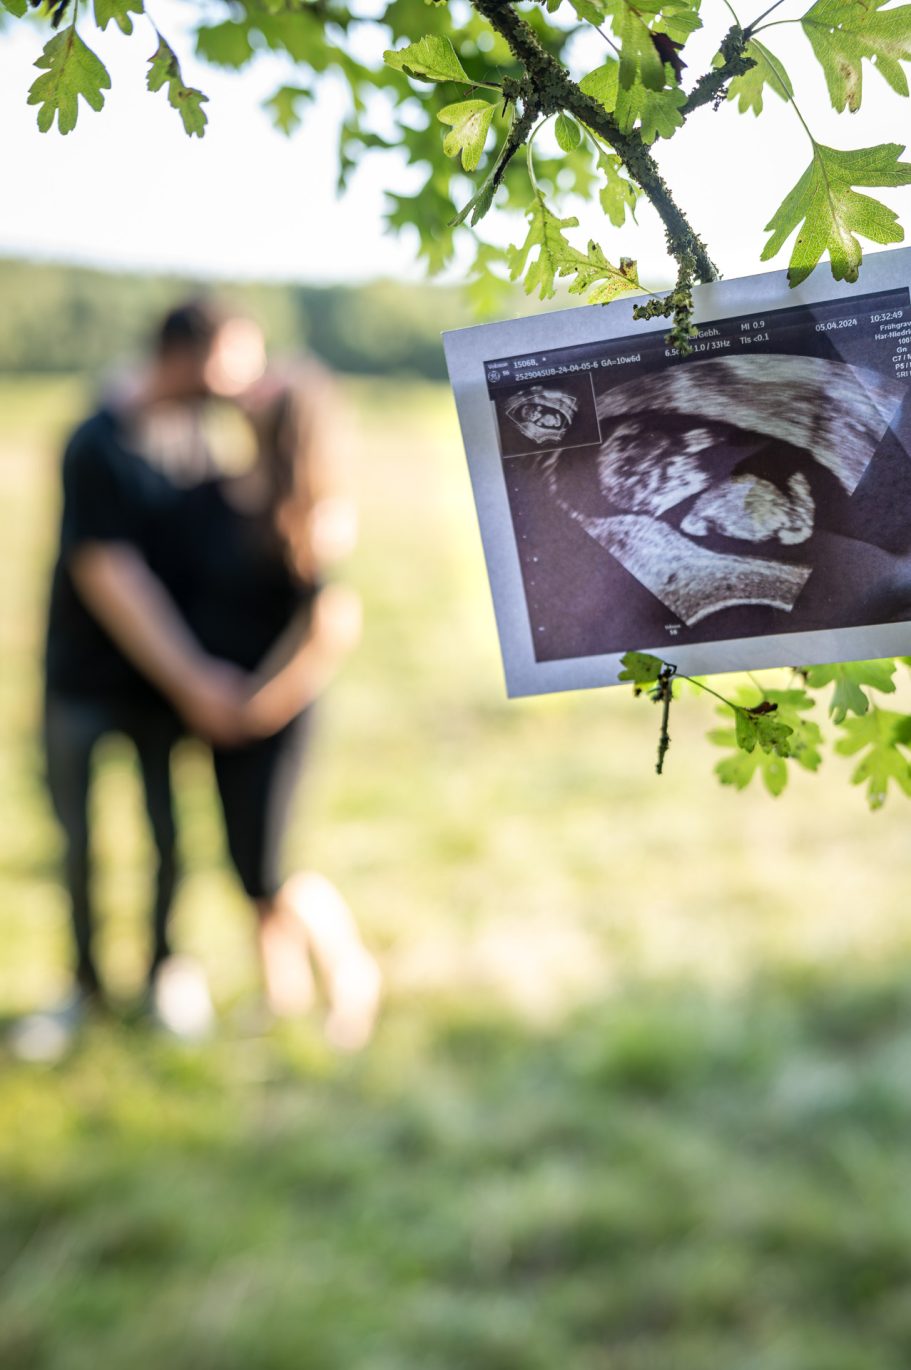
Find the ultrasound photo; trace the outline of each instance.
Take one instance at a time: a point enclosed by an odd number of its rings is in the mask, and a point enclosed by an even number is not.
[[[594,378],[600,441],[571,451],[559,447],[524,462],[505,463],[516,528],[526,548],[523,568],[538,660],[627,650],[632,642],[655,645],[888,620],[911,611],[911,567],[900,555],[911,548],[904,515],[897,530],[894,499],[903,492],[903,514],[911,509],[911,465],[899,492],[891,479],[864,483],[878,454],[889,467],[886,436],[905,396],[907,385],[865,368],[819,357],[763,353],[704,360],[610,384]],[[579,532],[598,550],[576,554]]]
[[[697,326],[691,354],[683,358],[668,344],[663,323],[635,328],[626,303],[545,314],[462,330],[444,338],[474,489],[510,694],[617,683],[625,651],[650,651],[688,674],[911,654],[911,249],[897,249],[865,260],[863,282],[835,285],[820,272],[794,292],[782,272],[694,287]]]
[[[496,412],[501,450],[504,456],[534,453],[559,446],[575,447],[598,441],[600,432],[596,411],[595,395],[590,374],[585,372],[576,376],[561,377],[559,383],[527,382],[499,391]]]

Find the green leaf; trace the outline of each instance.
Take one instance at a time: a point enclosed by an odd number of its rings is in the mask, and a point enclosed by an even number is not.
[[[607,19],[607,11],[592,0],[571,0],[572,5],[578,17],[584,22],[599,26]]]
[[[743,790],[757,774],[771,793],[777,796],[786,786],[788,774],[785,758],[790,758],[805,769],[815,771],[823,761],[819,749],[822,738],[818,724],[802,716],[814,706],[814,700],[804,690],[765,690],[757,707],[753,691],[742,691],[735,702],[735,726],[714,730],[707,735],[714,745],[735,748],[734,754],[718,763],[714,769],[721,782]],[[717,711],[722,718],[730,720],[730,709],[722,705]]]
[[[605,175],[605,182],[598,193],[602,209],[615,227],[622,227],[628,214],[635,220],[635,210],[640,191],[634,184],[621,174],[622,162],[615,154],[600,153],[597,159],[597,168]]]
[[[203,26],[197,31],[196,52],[201,58],[210,64],[231,69],[239,69],[253,58],[255,51],[250,36],[249,25],[245,22],[226,21],[219,24]]]
[[[57,116],[59,132],[65,135],[75,127],[78,115],[78,100],[80,95],[93,110],[100,111],[104,103],[103,91],[109,89],[111,84],[108,72],[96,54],[82,41],[73,24],[49,40],[35,66],[44,73],[35,80],[29,92],[28,103],[39,105],[37,120],[41,132],[48,132]]]
[[[760,776],[770,794],[777,798],[787,785],[788,773],[786,761],[776,754],[756,749],[749,753],[739,749],[716,764],[715,773],[722,784],[732,786],[738,790],[744,790],[756,775]],[[733,728],[709,732],[708,738],[717,745],[737,747]]]
[[[133,22],[130,14],[142,15],[144,11],[143,0],[94,0],[94,14],[96,23],[101,30],[105,30],[110,21],[114,20],[121,32],[129,36],[133,31]]]
[[[660,674],[665,668],[666,663],[653,655],[645,653],[631,651],[624,654],[621,658],[621,664],[624,669],[619,673],[618,680],[624,682],[630,682],[641,687],[656,683]]]
[[[423,183],[417,186],[413,195],[406,196],[392,193],[388,194],[389,208],[386,218],[389,226],[397,230],[406,229],[417,230],[419,235],[419,256],[424,259],[430,272],[435,273],[447,266],[453,255],[453,235],[449,227],[454,211],[454,206],[448,194],[449,164],[444,162],[432,170]],[[430,126],[428,141],[437,146],[437,130]]]
[[[385,51],[383,57],[385,64],[415,79],[434,82],[458,82],[468,85],[472,84],[471,79],[465,71],[451,42],[446,36],[426,36],[402,49]]]
[[[590,304],[606,304],[623,294],[640,290],[636,262],[628,258],[621,258],[619,266],[615,267],[606,259],[602,250],[596,242],[589,241],[586,255],[576,252],[574,258],[560,268],[559,275],[563,277],[574,275],[575,279],[569,287],[569,293],[576,294],[589,291],[586,302]]]
[[[447,106],[438,112],[437,117],[442,123],[451,126],[451,131],[444,137],[443,150],[447,156],[461,155],[462,166],[467,171],[474,171],[480,162],[495,109],[494,104],[482,99],[472,99]]]
[[[778,719],[775,712],[757,713],[752,709],[735,706],[735,733],[736,745],[744,751],[750,753],[758,746],[762,751],[771,752],[783,757],[790,755],[789,739],[793,731],[792,727]]]
[[[702,26],[698,14],[699,0],[579,0],[572,1],[580,18],[598,26],[609,20],[620,48],[619,77],[621,89],[630,89],[637,83],[654,92],[660,91],[668,81],[675,85],[677,78],[673,67],[667,59],[672,56],[668,48],[681,48],[693,32]]]
[[[850,756],[866,749],[851,778],[853,784],[867,783],[868,802],[872,810],[881,808],[887,796],[889,782],[894,781],[906,795],[911,795],[911,765],[898,747],[907,748],[911,739],[911,717],[873,707],[862,717],[847,720],[843,725],[844,735],[835,745],[835,750],[841,754]]]
[[[781,100],[789,100],[793,95],[793,87],[787,72],[778,58],[756,39],[752,39],[746,46],[744,55],[753,58],[755,65],[744,74],[729,82],[727,100],[738,100],[738,109],[741,114],[752,110],[757,117],[762,112],[764,90],[767,85]]]
[[[619,88],[619,63],[613,59],[594,69],[581,78],[579,85],[580,89],[603,105],[608,112],[614,112]]]
[[[904,149],[900,144],[885,144],[849,151],[835,150],[814,142],[812,162],[765,228],[772,234],[762,253],[762,261],[775,256],[795,229],[799,229],[787,275],[792,287],[805,279],[818,263],[823,252],[828,249],[833,277],[839,280],[856,281],[862,256],[861,246],[854,235],[858,233],[875,242],[884,244],[901,241],[905,236],[895,213],[883,204],[852,189],[857,185],[892,187],[911,183],[911,164],[898,161]]]
[[[262,10],[253,5],[245,6],[250,14],[255,16],[255,26],[270,49],[288,55],[295,63],[302,63],[315,72],[325,71],[332,55],[327,47],[322,20],[318,17],[316,4],[293,5],[283,1],[268,0]],[[340,53],[337,62],[342,66]]]
[[[636,7],[627,0],[611,0],[605,7],[610,14],[612,27],[621,49],[619,65],[619,81],[622,89],[629,90],[637,83],[652,91],[661,91],[665,84],[665,67],[652,39],[652,35],[642,16],[645,5]]]
[[[525,293],[530,294],[537,290],[542,301],[555,295],[554,279],[558,272],[580,255],[565,238],[562,229],[579,226],[577,217],[559,219],[550,210],[539,192],[527,214],[529,226],[525,241],[521,246],[509,246],[507,254],[511,280],[516,281],[525,275]],[[529,260],[534,248],[538,249],[536,257]]]
[[[447,224],[451,230],[470,217],[470,222],[473,227],[486,215],[492,205],[497,186],[497,178],[502,172],[507,149],[509,136],[508,131],[497,157],[483,182],[474,195],[456,216]]]
[[[16,17],[22,17],[27,13],[28,7],[27,0],[0,0],[0,5]]]
[[[822,739],[821,729],[814,721],[803,717],[804,713],[814,708],[815,700],[802,689],[776,690],[767,689],[763,694],[763,702],[777,705],[775,715],[778,722],[792,728],[788,743],[790,757],[805,769],[815,771],[823,761],[819,749]]]
[[[578,227],[578,218],[559,219],[552,212],[539,192],[527,213],[529,227],[525,242],[520,246],[511,246],[507,252],[511,280],[517,281],[525,274],[525,291],[529,294],[537,290],[542,300],[555,295],[555,277],[576,277],[569,287],[571,294],[591,290],[588,303],[606,303],[620,294],[639,289],[635,261],[622,258],[619,267],[612,266],[597,243],[590,241],[586,253],[582,253],[566,239],[563,229]],[[536,247],[537,255],[529,261],[530,254]]]
[[[203,136],[208,117],[200,106],[209,99],[200,90],[188,87],[183,83],[180,67],[175,54],[167,42],[159,34],[159,46],[149,60],[149,70],[147,74],[147,87],[152,93],[167,87],[169,102],[179,113],[188,136]]]
[[[503,249],[478,240],[475,258],[464,288],[476,315],[482,318],[490,318],[502,313],[514,292],[506,277],[492,268],[504,266],[505,253]]]
[[[264,102],[264,108],[270,112],[275,126],[289,137],[303,122],[299,106],[313,99],[313,92],[303,87],[282,86]]]
[[[569,153],[578,148],[582,140],[582,132],[578,124],[573,118],[562,112],[557,117],[555,123],[555,134],[558,145],[562,151]]]
[[[621,89],[614,112],[622,130],[628,133],[638,122],[640,135],[646,144],[652,144],[658,137],[669,138],[685,123],[681,110],[686,101],[685,94],[676,84],[656,93],[637,82],[628,91]]]
[[[806,670],[807,683],[813,688],[821,688],[832,682],[835,686],[829,705],[829,712],[836,724],[842,724],[848,712],[860,715],[865,715],[871,705],[869,699],[861,687],[866,686],[884,693],[893,693],[896,688],[893,678],[896,670],[894,659],[813,666]]]
[[[449,228],[454,228],[462,224],[470,217],[470,222],[473,227],[486,215],[492,205],[495,192],[493,177],[493,169],[490,174],[484,181],[476,193],[449,223]]]
[[[860,108],[862,96],[862,59],[870,60],[887,82],[899,95],[908,96],[909,88],[907,78],[900,64],[911,59],[911,4],[884,10],[887,0],[818,0],[800,22],[823,69],[832,105],[839,113],[848,108],[852,113]]]
[[[613,113],[622,131],[628,134],[638,122],[643,141],[650,144],[660,136],[668,139],[685,122],[681,110],[686,101],[685,93],[672,81],[672,72],[668,69],[669,86],[657,92],[647,89],[641,82],[635,81],[629,89],[624,89],[620,80],[619,64],[612,60],[589,73],[580,81],[580,88],[601,103],[609,113]]]
[[[697,11],[698,3],[694,6],[684,0],[680,4],[669,3],[665,0],[658,19],[653,26],[653,31],[666,33],[676,43],[683,46],[692,34],[703,26]]]

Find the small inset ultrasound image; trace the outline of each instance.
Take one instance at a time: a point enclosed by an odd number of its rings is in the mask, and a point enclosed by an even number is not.
[[[493,397],[501,452],[504,457],[527,455],[549,450],[590,444],[600,441],[600,431],[592,382],[588,371],[577,375],[561,376],[538,381],[522,382],[496,391]]]

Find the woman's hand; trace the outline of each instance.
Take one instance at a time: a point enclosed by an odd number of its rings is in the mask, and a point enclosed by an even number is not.
[[[313,606],[312,640],[327,652],[337,654],[339,658],[345,655],[356,647],[362,634],[363,616],[360,596],[349,587],[331,584],[320,591]]]
[[[360,597],[348,587],[332,585],[320,591],[302,628],[293,625],[289,631],[296,641],[279,644],[278,658],[265,663],[261,674],[267,676],[248,698],[243,711],[243,723],[249,734],[258,737],[271,736],[289,723],[323,691],[347,655],[357,644],[361,636],[362,614]]]
[[[247,698],[242,711],[243,725],[250,739],[260,739],[273,736],[289,723],[309,701],[305,701],[298,706],[287,690],[278,688],[275,682],[269,682]]]
[[[172,694],[176,708],[192,732],[214,746],[229,747],[240,745],[251,737],[246,708],[250,687],[250,677],[234,665],[214,658],[204,658],[186,673]]]

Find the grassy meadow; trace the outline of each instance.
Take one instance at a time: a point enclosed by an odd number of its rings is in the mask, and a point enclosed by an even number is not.
[[[73,1057],[53,1069],[17,1065],[0,1046],[0,1370],[249,1370],[906,1370],[911,1362],[911,906],[907,880],[910,809],[900,796],[871,816],[845,762],[828,757],[819,776],[797,775],[782,798],[723,790],[712,775],[711,702],[686,695],[676,706],[666,776],[654,777],[657,711],[619,689],[507,704],[453,404],[442,387],[350,382],[363,541],[350,571],[366,602],[365,642],[332,692],[289,857],[327,872],[347,894],[387,973],[387,1003],[375,1044],[358,1060],[337,1059],[323,1046],[319,1021],[266,1031],[255,1013],[257,982],[247,913],[226,866],[205,749],[187,744],[178,769],[185,877],[176,914],[176,940],[207,963],[222,1029],[205,1049],[179,1049],[126,1020],[94,1023]],[[56,531],[59,443],[88,400],[79,381],[0,380],[0,919],[0,1013],[8,1022],[66,985],[67,943],[57,837],[42,790],[36,732],[44,598]],[[125,1008],[142,977],[149,857],[132,757],[115,739],[103,747],[95,790],[103,967]]]

